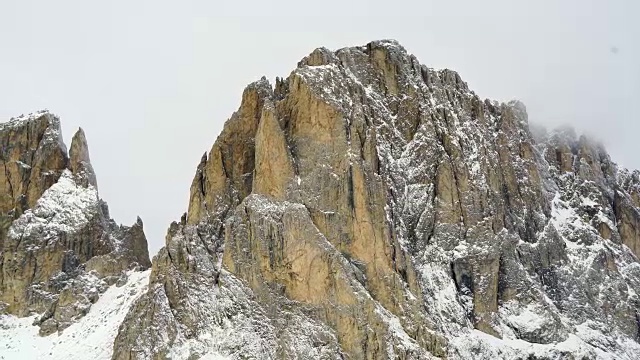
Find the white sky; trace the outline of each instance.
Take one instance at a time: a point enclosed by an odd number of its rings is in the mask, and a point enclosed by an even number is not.
[[[531,121],[553,126],[568,123],[603,140],[615,160],[628,167],[640,168],[639,147],[640,63],[640,0],[593,0],[343,1],[327,0],[320,2],[282,1],[165,1],[0,0],[0,120],[46,108],[60,116],[67,145],[78,125],[85,129],[101,195],[109,204],[113,218],[128,225],[141,215],[153,254],[163,245],[167,226],[186,210],[190,184],[202,153],[209,150],[227,118],[238,108],[243,87],[264,75],[273,81],[276,76],[287,76],[302,57],[321,45],[332,49],[363,44],[375,39],[395,38],[429,67],[455,69],[480,96],[500,100],[521,99],[527,105]]]

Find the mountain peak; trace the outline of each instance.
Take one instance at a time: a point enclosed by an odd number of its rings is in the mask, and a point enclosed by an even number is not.
[[[394,40],[381,40],[333,51],[320,47],[304,57],[287,78],[277,78],[273,89],[265,77],[245,87],[240,105],[195,169],[187,213],[169,225],[164,246],[149,265],[141,220],[128,229],[105,219],[106,205],[97,199],[96,187],[80,183],[77,174],[88,172],[89,157],[84,134],[75,134],[70,159],[62,152],[56,178],[34,204],[23,201],[14,188],[6,203],[23,205],[5,237],[0,294],[14,304],[9,312],[36,311],[43,335],[67,327],[87,312],[101,281],[125,285],[125,266],[151,266],[148,288],[142,289],[139,279],[130,285],[141,293],[124,297],[122,309],[100,305],[96,311],[114,311],[120,323],[116,336],[112,324],[107,325],[112,360],[223,358],[282,359],[473,359],[640,358],[637,288],[640,284],[640,174],[618,169],[601,145],[570,131],[547,132],[530,126],[524,103],[481,100],[454,70],[435,70],[422,64]],[[49,222],[71,212],[81,214],[53,237]],[[66,275],[54,277],[40,265],[52,262]],[[71,192],[82,194],[88,201],[56,200]],[[93,225],[108,226],[95,234]],[[94,325],[95,315],[85,319]],[[110,294],[123,294],[112,287]]]
[[[0,301],[5,312],[20,316],[39,315],[34,321],[40,328],[40,334],[44,335],[63,330],[85,315],[103,291],[120,279],[131,266],[150,267],[146,240],[140,222],[137,227],[121,227],[108,218],[107,207],[98,197],[95,175],[90,162],[87,141],[83,130],[79,128],[74,136],[69,154],[62,140],[59,119],[46,110],[13,119],[0,125],[1,160],[4,170],[0,175]]]
[[[480,99],[453,70],[435,70],[423,65],[395,41],[382,40],[332,51],[320,46],[304,58],[286,79],[277,78],[274,91],[264,78],[246,88],[239,109],[231,116],[208,155],[203,157],[193,179],[187,218],[171,224],[164,247],[156,257],[148,291],[131,310],[114,344],[114,359],[145,358],[146,354],[192,357],[211,355],[274,358],[333,359],[337,357],[422,359],[436,357],[471,359],[481,356],[499,358],[573,356],[595,357],[601,350],[618,357],[639,353],[635,295],[616,290],[632,288],[640,276],[626,275],[638,268],[640,214],[632,176],[619,176],[605,152],[581,140],[566,147],[545,138],[534,140],[525,107],[519,100],[505,103]],[[609,339],[605,350],[592,339]],[[232,337],[213,336],[221,332],[237,334]],[[595,319],[612,319],[605,324]]]

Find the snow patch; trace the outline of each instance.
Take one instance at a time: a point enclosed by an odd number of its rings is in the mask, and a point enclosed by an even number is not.
[[[56,183],[47,189],[32,209],[28,210],[13,222],[8,232],[8,237],[15,238],[26,237],[34,233],[42,233],[44,243],[56,238],[62,232],[71,233],[83,227],[95,216],[99,203],[97,190],[91,186],[85,188],[76,184],[70,170],[66,169]]]
[[[108,289],[91,308],[87,315],[80,321],[71,325],[60,334],[54,334],[43,338],[38,335],[39,328],[32,325],[37,316],[18,318],[12,315],[0,315],[0,360],[44,359],[57,360],[81,360],[85,359],[100,360],[107,360],[111,359],[113,348],[113,343],[119,327],[133,303],[140,295],[146,291],[150,270],[142,272],[129,272],[127,284],[120,287],[113,286]]]

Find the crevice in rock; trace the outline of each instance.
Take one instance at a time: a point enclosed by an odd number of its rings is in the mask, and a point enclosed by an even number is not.
[[[168,259],[169,257],[169,262],[172,264],[176,265],[176,264],[171,254],[171,252],[169,248],[167,246],[166,251]]]
[[[345,131],[345,133],[347,144],[351,144],[351,123],[350,119],[348,119],[346,115],[345,117],[344,115],[343,124]]]
[[[431,226],[428,233],[426,241],[426,245],[430,244],[432,240],[435,235],[437,220],[437,188],[436,183],[437,185],[437,177],[439,165],[437,165],[430,183],[434,185],[429,188],[431,192],[431,199],[432,219]],[[420,215],[421,216],[426,212],[426,208]]]
[[[348,202],[351,210],[353,211],[355,208],[354,194],[353,173],[352,165],[349,166],[348,183],[347,182],[348,190]]]
[[[423,115],[422,110],[420,106],[417,106],[417,112],[415,120],[415,123],[413,123],[411,128],[410,131],[409,141],[406,143],[408,144],[414,141],[417,133],[422,123],[421,120]]]
[[[1,155],[3,155],[1,160],[2,162],[5,174],[5,179],[6,177],[9,188],[9,191],[11,195],[11,198],[14,203],[14,209],[15,207],[15,193],[13,187],[13,185],[11,179],[11,175],[8,169],[7,168],[6,161],[4,158],[4,154]]]
[[[219,148],[217,148],[217,150],[220,154],[221,166],[223,174],[226,179],[230,179],[229,173],[226,164],[226,160],[224,152]]]
[[[637,328],[636,333],[636,341],[639,342],[640,342],[640,314],[637,309],[635,312],[636,328]]]
[[[506,298],[505,293],[508,289],[508,284],[506,275],[505,262],[504,255],[502,254],[499,259],[498,272],[497,274],[498,278],[498,284],[496,296],[499,307]]]
[[[428,69],[426,66],[422,65],[420,68],[420,74],[423,81],[426,86],[429,87],[430,85],[430,79]]]
[[[465,213],[462,202],[462,195],[460,191],[460,188],[458,176],[453,154],[449,148],[449,145],[445,133],[439,131],[439,138],[441,145],[444,150],[446,154],[451,167],[451,172],[453,177],[455,188],[456,195],[458,203],[450,204],[454,207],[458,209],[461,217],[458,221],[461,221],[464,226],[466,226],[466,218]],[[445,109],[442,113],[445,121],[448,125],[449,122],[446,110]]]
[[[198,180],[200,193],[203,199],[206,194],[205,183],[205,170],[207,162],[207,153],[205,152],[201,160],[201,166],[199,170],[198,168],[198,174],[199,178]]]
[[[30,273],[31,277],[29,280],[29,283],[33,282],[36,276],[38,266],[37,261],[38,260],[34,258],[33,261],[33,270],[31,274]]]

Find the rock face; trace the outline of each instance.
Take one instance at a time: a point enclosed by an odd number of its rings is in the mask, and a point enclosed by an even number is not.
[[[131,227],[119,226],[109,218],[107,205],[98,197],[96,177],[90,162],[86,138],[81,128],[73,138],[69,155],[62,140],[59,119],[44,110],[0,124],[0,141],[3,147],[1,153],[4,170],[0,175],[0,212],[3,220],[0,226],[0,305],[4,312],[20,316],[26,316],[36,313],[41,315],[36,321],[42,336],[61,330],[86,314],[103,291],[123,277],[126,271],[133,268],[147,268],[151,266],[141,219]]]
[[[154,259],[148,293],[142,296],[127,315],[115,341],[113,359],[193,359],[212,354],[237,359],[424,359],[433,357],[459,359],[584,359],[612,357],[631,360],[640,357],[640,302],[635,290],[640,287],[640,173],[618,169],[601,146],[568,130],[531,132],[523,103],[481,100],[453,70],[436,71],[421,64],[395,41],[377,41],[363,46],[330,51],[321,47],[302,60],[287,79],[276,79],[275,89],[264,78],[246,87],[239,110],[232,115],[209,153],[203,156],[192,184],[188,212],[170,226],[165,246]]]
[[[21,339],[25,324],[8,316],[33,316],[42,336],[73,326],[70,336],[89,334],[100,343],[76,359],[112,356],[113,360],[222,358],[245,359],[640,359],[640,172],[619,169],[601,145],[566,128],[549,132],[529,125],[525,106],[519,102],[500,103],[480,99],[453,70],[436,71],[421,64],[395,41],[378,41],[333,52],[321,47],[305,57],[287,79],[277,79],[274,88],[264,78],[246,87],[239,110],[232,115],[210,151],[203,156],[193,179],[187,213],[169,227],[165,244],[151,264],[141,219],[130,227],[116,225],[99,196],[84,131],[77,131],[68,153],[61,137],[59,119],[45,111],[0,124],[1,161],[0,182],[0,314],[0,335],[0,339]],[[141,272],[127,280],[128,270],[151,268],[147,288]],[[47,349],[66,349],[59,342],[46,340]],[[105,321],[104,331],[76,326],[85,321],[94,329]],[[117,332],[109,319],[123,319]],[[113,342],[113,352],[105,355],[104,344]]]

